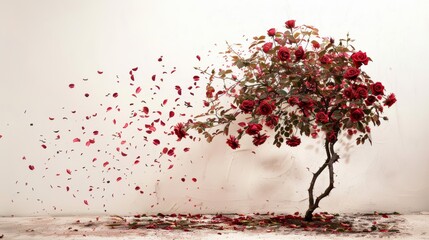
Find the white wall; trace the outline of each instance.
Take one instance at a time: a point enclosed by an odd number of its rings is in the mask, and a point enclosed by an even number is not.
[[[131,145],[127,157],[111,157],[120,141],[110,136],[128,120],[131,102],[142,105],[129,94],[135,87],[129,86],[128,70],[137,65],[136,80],[143,88],[140,99],[146,99],[152,110],[173,108],[174,85],[188,86],[192,83],[193,67],[211,64],[206,52],[212,49],[216,52],[224,49],[224,42],[242,42],[244,38],[263,34],[271,27],[282,28],[285,21],[291,19],[318,27],[322,35],[341,38],[348,32],[356,39],[355,46],[367,52],[374,61],[365,69],[375,80],[383,82],[389,92],[397,93],[398,103],[386,111],[391,120],[373,131],[374,146],[355,146],[351,143],[338,146],[342,159],[336,166],[337,184],[331,196],[322,202],[320,210],[333,212],[396,211],[404,212],[429,210],[429,152],[427,143],[429,115],[427,108],[429,81],[427,71],[428,61],[429,16],[425,13],[429,6],[428,1],[292,1],[288,0],[264,1],[69,1],[44,0],[36,1],[0,0],[0,136],[0,215],[89,214],[107,212],[120,214],[150,212],[288,212],[305,209],[307,188],[311,175],[307,167],[313,170],[324,160],[321,141],[306,140],[300,148],[277,148],[266,145],[258,150],[243,141],[241,151],[231,151],[221,138],[212,143],[183,141],[179,143],[164,136],[162,128],[154,135],[147,135],[149,142],[144,148],[143,134],[135,129],[156,118],[141,120],[124,131],[124,137]],[[146,167],[144,163],[153,164],[163,146],[154,147],[150,143],[155,137],[178,148],[176,158],[161,157],[161,166]],[[177,73],[164,75],[163,89],[151,101],[151,74],[161,75],[164,70],[170,72],[175,65]],[[105,135],[97,137],[95,145],[88,147],[70,142],[78,135],[84,142],[95,128]],[[121,105],[121,112],[105,113],[105,107]],[[100,165],[107,160],[116,168],[108,172]],[[186,92],[178,104],[189,98],[195,106],[199,102]],[[119,99],[105,98],[104,94],[115,91],[120,93]],[[198,109],[185,109],[178,107],[176,112],[197,113]],[[100,115],[87,122],[83,117],[96,112]],[[137,167],[131,165],[139,154],[143,160]],[[48,149],[42,150],[40,139],[48,140]],[[170,98],[169,105],[163,108],[159,104],[165,98]],[[164,56],[165,69],[156,60],[160,55]],[[60,130],[61,140],[55,140],[53,130]],[[135,185],[141,186],[145,193],[141,195],[134,190]],[[66,175],[65,168],[73,169],[70,180]],[[192,149],[187,154],[180,150],[187,145]],[[76,83],[76,88],[70,91],[68,83]],[[111,124],[112,118],[118,119],[118,127]],[[197,53],[203,57],[201,63],[195,60]],[[82,96],[85,92],[92,94],[88,100]],[[94,164],[90,162],[94,156],[100,157]],[[119,175],[125,178],[120,182],[114,181]],[[28,170],[29,164],[35,165],[35,171]],[[81,131],[80,126],[86,126],[87,134]],[[115,83],[116,75],[120,76],[120,83]],[[89,207],[83,204],[84,199],[89,200]],[[108,185],[102,178],[113,180]],[[70,186],[70,192],[65,191],[65,186]],[[199,180],[195,183],[190,180],[194,177]],[[177,117],[167,123],[179,121]],[[101,76],[96,70],[104,70]],[[171,162],[175,166],[168,171]]]

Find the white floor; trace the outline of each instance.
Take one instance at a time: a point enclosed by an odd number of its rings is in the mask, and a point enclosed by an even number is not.
[[[335,234],[319,234],[297,230],[281,230],[273,232],[254,230],[239,231],[225,230],[221,231],[215,230],[194,230],[192,232],[144,229],[111,229],[107,224],[113,220],[108,216],[98,218],[89,216],[59,217],[0,217],[0,239],[38,239],[42,240],[53,239],[77,239],[81,240],[96,239],[204,239],[265,239],[269,240],[274,239],[322,239],[377,239],[381,238],[398,239],[429,239],[429,212],[409,215],[400,215],[396,216],[398,225],[394,226],[399,229],[401,233],[387,233],[377,232],[353,234],[347,234],[343,233]]]

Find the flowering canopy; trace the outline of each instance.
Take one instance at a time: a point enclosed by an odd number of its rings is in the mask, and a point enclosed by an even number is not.
[[[321,134],[329,142],[336,142],[341,131],[346,131],[349,136],[356,135],[357,144],[363,143],[367,140],[371,141],[370,134],[370,125],[379,126],[381,119],[388,120],[382,116],[384,106],[392,106],[396,101],[395,94],[386,94],[383,84],[373,80],[363,69],[372,59],[364,52],[355,50],[348,35],[346,39],[340,39],[338,43],[331,38],[320,37],[317,28],[307,25],[295,26],[295,20],[285,21],[285,31],[277,31],[273,28],[269,29],[266,36],[255,37],[249,48],[250,55],[236,51],[231,47],[225,52],[229,66],[227,69],[199,70],[208,76],[205,105],[209,110],[196,118],[206,117],[204,120],[190,120],[186,125],[186,129],[195,128],[210,141],[215,136],[221,134],[229,135],[226,143],[233,149],[240,148],[239,140],[245,135],[252,137],[254,145],[258,146],[264,143],[268,137],[263,131],[263,125],[268,129],[274,129],[273,144],[279,147],[284,143],[292,147],[300,145],[301,141],[298,135],[304,135],[316,138]],[[238,123],[239,127],[238,133],[229,133],[229,126],[240,115],[245,115],[246,121]],[[175,130],[180,140],[184,135],[184,126],[180,124]],[[230,97],[233,101],[228,107],[223,104],[222,97]],[[215,131],[209,132],[212,127]]]

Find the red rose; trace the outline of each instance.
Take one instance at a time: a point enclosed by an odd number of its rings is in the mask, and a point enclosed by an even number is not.
[[[258,146],[263,144],[269,136],[268,136],[265,134],[262,135],[258,134],[253,137],[253,141],[252,141],[255,146]]]
[[[239,108],[245,113],[249,113],[252,112],[255,105],[255,102],[252,100],[245,100],[240,104]]]
[[[334,131],[330,131],[332,132],[327,133],[326,138],[328,141],[332,143],[336,141],[337,139],[337,135]]]
[[[344,74],[343,77],[347,79],[353,80],[357,78],[360,73],[360,70],[356,68],[352,67],[349,67]]]
[[[305,59],[305,53],[303,48],[301,47],[303,46],[299,46],[297,50],[295,52],[295,54],[294,52],[297,61],[303,59]]]
[[[365,104],[368,106],[372,105],[373,103],[377,101],[377,98],[375,96],[371,95],[370,96],[369,95],[365,101]]]
[[[295,24],[296,20],[289,20],[285,22],[286,27],[291,29],[295,27]]]
[[[300,145],[301,141],[300,138],[296,137],[297,136],[293,136],[291,137],[286,139],[286,144],[292,147],[294,147]]]
[[[271,100],[265,99],[267,100],[264,100],[260,103],[258,108],[257,110],[258,114],[263,115],[269,115],[274,111],[275,107],[275,103]]]
[[[275,36],[276,31],[275,28],[272,28],[267,31],[268,36]]]
[[[236,149],[240,147],[240,145],[237,138],[234,136],[230,135],[230,136],[227,140],[226,142],[232,149]]]
[[[395,94],[391,93],[393,94],[390,94],[384,102],[384,105],[389,107],[393,105],[397,100],[395,96]]]
[[[368,92],[365,86],[359,86],[356,91],[357,95],[361,98],[364,99],[368,97]]]
[[[356,122],[362,120],[364,116],[364,113],[362,109],[358,108],[353,108],[355,109],[351,109],[350,114],[350,118],[352,122]]]
[[[258,133],[262,130],[262,126],[261,124],[249,123],[248,126],[247,130],[246,128],[246,133],[250,135],[251,135],[260,134]]]
[[[266,43],[262,46],[262,50],[266,53],[270,50],[272,49],[273,44],[272,42],[268,42]]]
[[[333,60],[332,60],[330,56],[326,55],[325,55],[320,58],[320,62],[323,64],[328,64],[332,63]]]
[[[377,83],[371,84],[370,89],[371,87],[372,94],[377,95],[375,96],[379,95],[383,95],[384,93],[384,87],[381,82],[375,82]]]
[[[292,106],[297,105],[300,103],[299,98],[295,96],[293,96],[288,99],[288,103]]]
[[[351,56],[352,59],[356,67],[360,67],[362,64],[367,65],[369,60],[369,59],[366,54],[366,53],[359,51],[360,52],[353,53]]]
[[[174,128],[174,132],[176,136],[177,134],[178,140],[179,142],[182,138],[186,138],[187,134],[188,135],[184,129],[184,127],[183,123],[178,123]]]
[[[273,115],[267,117],[265,125],[271,128],[273,128],[278,124],[279,120],[279,116]]]
[[[354,92],[353,88],[349,87],[349,88],[344,89],[343,94],[346,98],[350,99],[354,99],[355,97],[355,90]]]
[[[318,112],[316,115],[316,122],[322,123],[326,123],[329,122],[329,118],[327,114],[323,112]]]
[[[278,58],[282,61],[288,61],[290,58],[290,52],[288,48],[286,47],[280,47],[280,48],[277,53]]]

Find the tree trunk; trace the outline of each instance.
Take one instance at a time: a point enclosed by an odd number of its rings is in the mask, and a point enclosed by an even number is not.
[[[333,164],[338,161],[339,157],[334,150],[334,145],[336,141],[332,142],[325,140],[325,149],[327,156],[327,158],[323,165],[319,168],[317,172],[313,173],[313,177],[311,181],[310,186],[308,190],[309,194],[309,206],[306,212],[305,217],[305,221],[312,221],[313,217],[313,213],[319,206],[321,200],[329,195],[331,191],[334,187],[334,175]],[[320,175],[328,167],[329,177],[329,184],[323,193],[322,193],[314,199],[314,187],[317,180]]]

